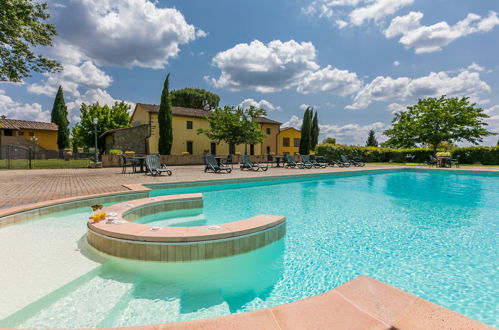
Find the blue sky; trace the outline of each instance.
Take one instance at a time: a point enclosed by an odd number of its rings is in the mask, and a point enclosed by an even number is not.
[[[311,104],[318,113],[322,138],[329,136],[336,137],[339,143],[364,144],[369,130],[374,129],[381,141],[381,132],[389,126],[394,112],[417,102],[418,98],[443,95],[469,96],[492,117],[488,121],[491,131],[499,132],[499,0],[335,0],[243,1],[215,0],[211,1],[83,0],[49,0],[51,19],[59,33],[50,49],[39,50],[61,62],[66,70],[56,74],[35,74],[20,84],[0,83],[0,113],[16,119],[48,120],[57,87],[62,83],[72,123],[78,119],[80,104],[97,102],[111,104],[117,99],[132,103],[158,103],[164,77],[171,71],[171,88],[195,87],[208,89],[220,95],[222,104],[247,106],[253,104],[267,109],[269,117],[291,126],[299,125],[305,107]],[[484,145],[495,145],[498,136],[485,138]]]

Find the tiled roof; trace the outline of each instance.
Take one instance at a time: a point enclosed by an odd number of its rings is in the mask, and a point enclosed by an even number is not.
[[[172,115],[191,117],[195,117],[202,118],[206,116],[211,116],[211,112],[201,109],[188,108],[180,107],[172,107]],[[135,106],[143,108],[149,112],[159,112],[159,106],[151,104],[143,104],[139,103]],[[265,117],[257,117],[256,121],[261,123],[276,124],[280,125],[281,123],[270,119]]]
[[[42,130],[46,130],[57,131],[59,126],[53,123],[43,122],[31,121],[21,120],[2,118],[0,116],[0,128],[13,129],[23,129]]]

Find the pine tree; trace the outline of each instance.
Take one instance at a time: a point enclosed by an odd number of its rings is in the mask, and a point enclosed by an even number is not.
[[[371,147],[378,147],[378,142],[375,136],[375,134],[374,130],[370,130],[369,133],[368,138],[366,142],[366,146]]]
[[[170,155],[172,147],[173,142],[172,121],[172,110],[171,101],[169,95],[169,77],[170,75],[169,72],[164,82],[159,109],[158,119],[159,127],[159,137],[158,150],[161,155]]]
[[[61,150],[69,146],[69,129],[68,127],[69,123],[67,118],[68,114],[64,99],[62,86],[59,86],[59,88],[55,98],[53,108],[51,114],[51,122],[58,125],[58,136],[57,140],[58,148]]]
[[[311,119],[312,113],[311,115],[312,110],[311,107],[308,107],[305,112],[301,128],[301,138],[300,142],[299,153],[302,155],[308,155],[310,151],[311,143],[311,135],[312,123]]]
[[[319,134],[320,130],[318,124],[318,122],[317,111],[316,111],[313,117],[312,125],[311,130],[311,150],[315,150],[315,148],[319,141]]]

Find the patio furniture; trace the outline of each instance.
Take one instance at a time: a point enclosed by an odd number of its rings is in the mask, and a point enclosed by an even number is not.
[[[133,173],[136,173],[136,166],[139,164],[132,158],[130,158],[123,154],[120,155],[120,165],[122,168],[122,174],[125,174],[126,172],[126,168],[131,166]]]
[[[320,156],[310,155],[309,158],[314,167],[319,168],[326,168],[327,164],[325,161],[324,157]]]
[[[221,171],[225,171],[230,174],[232,170],[231,167],[226,166],[219,162],[217,162],[217,160],[214,155],[209,154],[205,156],[205,172],[209,171],[213,171],[215,173],[220,173]]]
[[[310,160],[309,155],[301,155],[301,168],[305,168],[310,169],[315,166],[314,165]]]
[[[267,171],[268,169],[268,165],[264,165],[257,163],[253,163],[248,155],[243,155],[241,160],[240,169],[243,170],[245,169],[255,171],[259,171],[260,169],[263,171]]]
[[[285,168],[296,168],[298,165],[293,159],[291,155],[285,155],[285,159],[286,163]]]
[[[432,166],[436,166],[437,164],[437,160],[434,156],[430,156],[430,160],[426,162],[426,164],[432,167]]]
[[[160,175],[163,173],[167,173],[169,177],[170,176],[172,175],[172,171],[164,164],[160,164],[160,156],[158,155],[147,155],[146,160],[146,167],[147,165],[146,176],[148,172],[149,173],[153,176]]]
[[[137,155],[132,157],[133,161],[138,165],[140,169],[138,172],[142,173],[143,172],[147,172],[147,170],[146,166],[144,166],[146,162],[146,156],[139,156]]]
[[[459,164],[459,162],[457,158],[449,158],[448,163],[449,161],[449,167],[452,167],[453,164],[455,167],[460,167]]]
[[[353,158],[348,158],[347,156],[343,155],[340,156],[340,157],[343,164],[348,163],[357,167],[361,167],[365,166],[365,163],[361,162],[360,159],[360,158],[355,159]]]
[[[232,154],[228,154],[226,158],[225,159],[225,165],[230,165],[231,167],[232,168],[233,168],[233,164],[234,164],[233,160],[233,156]]]

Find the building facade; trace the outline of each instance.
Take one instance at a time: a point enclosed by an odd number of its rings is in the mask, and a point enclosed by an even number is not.
[[[206,117],[211,115],[211,111],[200,109],[177,107],[172,107],[173,144],[171,154],[178,155],[185,153],[196,155],[200,155],[208,153],[219,155],[224,155],[240,153],[245,154],[245,145],[230,146],[222,142],[218,144],[210,140],[205,134],[197,134],[197,130],[201,128],[205,129],[209,129],[209,123]],[[133,139],[137,141],[143,141],[145,148],[146,154],[151,154],[158,153],[159,131],[158,117],[159,111],[159,105],[143,104],[137,103],[131,118],[131,123],[132,127],[118,130],[119,132],[108,131],[103,134],[106,136],[106,150],[113,149],[127,150],[123,143],[117,143],[117,135],[121,136],[130,133],[136,127],[147,125],[149,131],[144,136],[138,137],[135,133]],[[247,153],[251,155],[260,155],[273,153],[278,155],[278,142],[277,137],[279,133],[279,128],[281,123],[264,117],[260,117],[256,119],[266,137],[262,143],[253,145],[246,145]],[[138,150],[133,150],[139,153],[143,153]]]
[[[294,155],[299,152],[299,149],[301,137],[301,131],[291,127],[287,127],[289,128],[284,128],[280,130],[278,137],[278,146],[279,154],[284,155]]]
[[[36,144],[37,146],[46,150],[58,150],[57,140],[58,134],[58,126],[54,123],[9,119],[4,116],[0,116],[0,143],[6,145],[6,144],[23,145]]]

